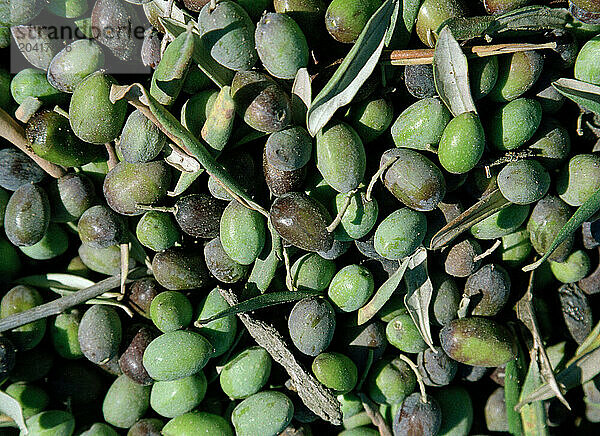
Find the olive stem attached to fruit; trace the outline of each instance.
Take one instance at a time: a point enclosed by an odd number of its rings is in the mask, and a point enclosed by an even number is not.
[[[380,167],[377,172],[373,175],[368,185],[365,197],[367,202],[371,202],[372,192],[373,188],[377,181],[389,167],[391,167],[400,157],[393,157]]]
[[[425,386],[420,372],[418,368],[411,359],[404,355],[400,353],[399,358],[407,363],[407,364],[415,374],[421,395],[421,400],[423,403],[427,403],[427,395],[425,390]]]
[[[359,190],[355,189],[345,194],[344,202],[338,213],[332,222],[328,227],[327,225],[327,231],[331,233],[334,231],[341,222],[351,202],[352,196]]]

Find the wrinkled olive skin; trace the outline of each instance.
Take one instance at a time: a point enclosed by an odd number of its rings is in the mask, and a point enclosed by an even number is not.
[[[75,41],[56,54],[50,63],[47,72],[47,78],[50,84],[57,89],[63,92],[72,93],[78,84],[82,81],[90,74],[101,69],[104,65],[105,58],[101,48],[95,41],[85,39]]]
[[[528,205],[513,204],[493,214],[480,222],[473,225],[470,230],[471,234],[477,239],[484,240],[496,239],[514,232],[518,228],[528,219],[530,207]]]
[[[207,380],[203,373],[201,372],[193,375],[172,381],[158,381],[153,384],[150,397],[150,405],[152,409],[160,415],[168,418],[172,418],[188,412],[198,406],[204,398],[207,388]]]
[[[549,195],[537,202],[534,207],[527,223],[527,229],[529,233],[529,238],[533,247],[538,254],[542,255],[546,253],[559,231],[566,223],[570,218],[572,214],[571,208],[559,198],[551,195]],[[571,251],[574,243],[574,236],[572,235],[559,245],[549,258],[552,260],[559,261],[563,261]]]
[[[391,134],[395,144],[397,147],[410,148],[421,150],[425,150],[432,146],[437,146],[441,138],[445,128],[452,116],[446,107],[439,99],[433,98],[424,98],[414,103],[403,111],[394,122],[391,128]]]
[[[94,363],[105,363],[117,354],[122,336],[122,331],[121,322],[115,309],[111,307],[102,305],[94,305],[84,313],[79,326],[78,334],[79,344],[82,352],[87,359]]]
[[[422,42],[430,47],[434,47],[435,37],[431,40],[428,36],[429,31],[436,35],[441,24],[449,18],[467,16],[468,10],[462,0],[425,0],[422,3],[418,13],[416,24],[416,32]]]
[[[164,332],[175,331],[187,327],[191,322],[193,314],[193,308],[188,298],[181,293],[173,291],[166,291],[157,295],[152,301],[150,307],[150,316],[154,324],[160,331]]]
[[[42,297],[37,290],[28,286],[19,285],[9,290],[2,298],[0,302],[0,318],[5,318],[11,315],[19,313],[40,305],[43,303]],[[19,351],[26,351],[32,349],[40,343],[46,331],[46,320],[42,319],[24,325],[20,327],[10,330],[7,335],[12,343],[16,346]]]
[[[117,83],[113,77],[100,72],[95,72],[87,77],[74,89],[69,108],[69,119],[71,127],[76,136],[82,140],[94,144],[104,144],[112,141],[119,135],[125,121],[127,102],[123,100],[112,103],[109,98],[111,86]]]
[[[406,353],[418,353],[424,351],[427,347],[410,315],[406,314],[401,314],[389,321],[386,327],[386,336],[389,343],[400,350]]]
[[[51,210],[50,217],[51,221],[56,222],[66,222],[75,221],[80,218],[83,213],[95,204],[97,200],[94,186],[91,180],[83,173],[75,174],[70,173],[51,181],[47,190]]]
[[[443,198],[446,192],[446,184],[441,170],[429,159],[419,152],[408,149],[393,149],[385,152],[382,156],[380,162],[380,167],[388,164],[390,160],[395,159],[394,163],[386,170],[383,176],[384,185],[397,199],[407,206],[415,210],[424,212],[434,210]]]
[[[166,136],[144,115],[140,111],[136,109],[128,117],[123,128],[119,141],[119,146],[120,152],[126,162],[133,163],[139,163],[148,162],[156,158],[163,148],[166,142]]]
[[[14,191],[24,184],[37,183],[43,180],[45,175],[44,171],[29,157],[19,150],[12,148],[5,148],[0,151],[0,186],[10,191]]]
[[[438,387],[447,385],[452,381],[458,370],[458,363],[446,355],[446,354],[441,347],[435,347],[436,353],[429,348],[419,353],[417,357],[418,368],[423,380],[426,385]]]
[[[324,128],[317,134],[316,147],[316,163],[319,171],[327,183],[339,192],[348,192],[356,188],[362,181],[365,175],[366,163],[366,155],[362,141],[354,129],[344,122],[333,122]]]
[[[268,188],[272,195],[277,196],[281,196],[289,192],[301,190],[303,186],[307,172],[306,166],[304,167],[289,171],[282,171],[269,163],[266,154],[266,147],[263,156],[263,175]]]
[[[258,55],[265,69],[273,76],[282,79],[294,79],[298,69],[308,66],[309,52],[305,36],[296,22],[287,15],[278,13],[268,13],[262,16],[256,27],[255,39]]]
[[[227,283],[235,283],[245,278],[249,270],[249,265],[243,265],[230,258],[223,248],[219,238],[218,237],[213,239],[204,246],[204,255],[207,267],[211,274],[218,280]]]
[[[82,243],[87,244],[95,248],[103,248],[123,242],[126,232],[126,225],[121,216],[117,214],[107,207],[101,205],[97,205],[90,208],[84,212],[78,222],[77,229]]]
[[[117,0],[96,0],[91,15],[92,34],[97,41],[107,47],[118,58],[124,61],[131,60],[135,54],[139,53],[139,35],[131,30],[140,25],[134,7],[129,3]],[[127,32],[121,31],[123,29],[131,29]]]
[[[29,246],[33,245],[41,240],[45,234],[48,228],[50,216],[50,206],[46,192],[40,187],[36,185],[23,185],[12,194],[6,206],[4,221],[4,227],[6,235],[12,244],[18,246]]]
[[[511,101],[522,95],[530,89],[531,89],[540,76],[543,69],[544,61],[543,55],[535,51],[522,52],[499,56],[499,69],[497,83],[488,95],[493,101],[504,102]]]
[[[325,251],[330,249],[333,243],[333,235],[326,230],[331,219],[324,206],[304,193],[290,192],[276,199],[273,203],[270,210],[270,220],[271,224],[281,237],[291,244],[307,251]]]
[[[165,425],[160,419],[154,418],[143,418],[135,423],[132,427],[130,427],[127,433],[127,436],[161,436],[161,431]],[[172,433],[164,433],[165,435]],[[180,416],[185,416],[185,414]]]
[[[51,110],[45,110],[39,112],[28,121],[26,129],[26,136],[35,154],[53,163],[67,167],[80,166],[102,157],[102,150],[98,147],[84,142],[75,136],[69,125],[69,120],[63,116]]]
[[[555,278],[563,283],[571,283],[576,282],[584,278],[590,272],[591,264],[590,259],[585,250],[575,250],[562,262],[550,261],[550,268]]]
[[[597,85],[600,85],[600,68],[598,65],[598,56],[600,53],[600,35],[598,35],[586,42],[586,43],[580,50],[577,56],[574,69],[574,77],[579,80]]]
[[[499,68],[497,56],[492,56],[488,57],[469,59],[469,77],[472,96],[475,101],[479,100],[486,96],[494,87],[498,78],[498,70]]]
[[[143,354],[145,350],[150,343],[156,336],[155,332],[148,327],[142,326],[138,330],[118,361],[121,371],[131,379],[141,385],[151,385],[153,380],[143,366]]]
[[[509,274],[504,268],[494,263],[485,265],[467,278],[465,285],[464,295],[472,297],[469,305],[472,315],[481,316],[494,316],[502,309],[507,302],[510,296],[511,282]]]
[[[134,382],[125,375],[120,375],[113,383],[110,387],[104,399],[102,409],[104,418],[107,423],[119,428],[129,428],[139,419],[145,414],[149,406],[150,387],[141,385]]]
[[[163,381],[167,381],[179,379],[199,372],[206,364],[211,355],[213,348],[211,344],[201,335],[195,332],[178,330],[163,334],[155,339],[145,349],[143,359],[143,365],[148,373],[154,380]]]
[[[423,213],[406,208],[402,208],[394,212],[384,219],[376,229],[374,243],[376,252],[386,259],[395,260],[401,259],[413,253],[418,246],[422,243],[427,229],[427,220]]]
[[[292,265],[290,272],[293,286],[298,289],[305,290],[310,290],[320,292],[325,291],[328,287],[337,270],[335,263],[331,260],[325,259],[316,253],[307,253],[296,260]]]
[[[202,325],[198,330],[212,345],[214,349],[212,357],[220,356],[229,350],[235,339],[237,331],[237,318],[233,315],[229,315]],[[198,320],[206,319],[230,307],[220,294],[218,288],[215,288],[201,301],[197,308]]]
[[[170,420],[162,429],[161,435],[168,436],[181,436],[197,432],[200,434],[228,436],[234,436],[231,426],[223,417],[210,413],[204,412],[193,411],[178,416]]]
[[[196,238],[213,238],[219,235],[219,223],[226,205],[222,202],[209,195],[201,193],[180,197],[177,201],[175,206],[176,210],[175,215],[178,224],[185,233]]]
[[[473,317],[453,320],[440,331],[440,340],[443,350],[453,359],[464,364],[483,367],[494,367],[502,365],[515,358],[516,354],[516,348],[513,336],[507,328],[493,320],[479,317]]]
[[[493,114],[488,127],[488,137],[492,146],[501,151],[506,151],[515,149],[523,145],[534,135],[540,124],[542,119],[542,109],[540,103],[536,100],[528,98],[518,98],[510,102],[503,106]]]
[[[236,71],[243,71],[251,69],[257,60],[257,53],[255,49],[254,24],[244,9],[233,1],[224,1],[217,4],[216,8],[212,10],[209,4],[205,5],[200,12],[198,19],[198,25],[202,38],[213,58],[223,66]]]
[[[137,204],[152,204],[159,201],[165,197],[171,181],[171,170],[164,161],[154,161],[147,163],[132,164],[121,162],[108,172],[103,184],[104,195],[109,206],[118,213],[125,215],[139,215],[145,212],[137,207]]]
[[[325,15],[325,25],[330,35],[336,40],[343,43],[352,43],[357,39],[369,19],[379,7],[382,3],[378,0],[334,0],[328,5]]]
[[[391,361],[383,359],[374,364],[367,378],[366,387],[369,395],[372,400],[379,404],[383,404],[387,403],[392,405],[401,403],[409,394],[413,392],[416,386],[416,376],[409,366],[402,360],[398,358]]]
[[[236,431],[236,435],[241,436],[248,436],[278,434],[291,422],[294,411],[294,407],[291,401],[285,394],[275,391],[265,391],[254,394],[238,404],[232,412],[231,419]]]
[[[479,117],[475,113],[467,112],[459,115],[451,120],[447,125],[443,133],[438,146],[438,157],[443,168],[453,174],[461,174],[466,173],[473,169],[480,159],[483,154],[485,143],[485,134]]]
[[[231,259],[243,265],[249,265],[253,263],[261,252],[264,246],[266,238],[266,224],[263,215],[256,211],[247,208],[238,202],[234,200],[225,209],[220,220],[220,229],[219,236],[224,250]]]
[[[591,332],[593,325],[592,309],[588,299],[582,290],[576,284],[564,284],[558,290],[562,315],[568,331],[577,344],[581,345]]]
[[[467,238],[452,245],[445,255],[444,265],[444,269],[446,273],[453,277],[467,277],[478,269],[482,261],[474,259],[483,253],[480,245],[477,241],[470,238]]]
[[[283,130],[290,124],[292,115],[291,101],[287,94],[269,77],[261,73],[253,71],[236,72],[231,85],[231,94],[236,105],[236,109],[248,125],[257,130],[267,133]]]
[[[353,361],[348,357],[342,354],[335,352],[321,353],[315,358],[312,364],[312,370],[316,377],[322,384],[331,389],[337,394],[341,394],[349,392],[355,387],[358,377],[358,373],[357,368]]]
[[[184,290],[204,287],[209,282],[209,274],[201,251],[188,248],[177,248],[173,247],[155,255],[152,262],[152,271],[158,283],[167,289],[172,290]]]
[[[355,265],[348,265],[338,271],[333,278],[329,286],[328,297],[338,309],[344,312],[352,312],[357,310],[363,306],[373,294],[374,288],[374,281],[372,273],[365,266],[353,264]]]
[[[516,161],[510,162],[504,166],[498,175],[497,181],[499,190],[505,198],[513,203],[523,205],[532,203],[537,201],[544,197],[550,186],[550,175],[546,169],[537,161],[532,159],[525,159]]]
[[[439,406],[434,398],[428,397],[426,402],[423,401],[420,393],[413,393],[404,400],[399,410],[394,418],[393,424],[394,434],[401,435],[409,435],[418,434],[424,436],[432,436],[437,435],[441,426],[442,418],[442,414]]]
[[[308,298],[299,301],[294,307],[291,312],[288,319],[288,327],[291,339],[296,348],[304,354],[311,356],[315,356],[326,350],[333,338],[336,322],[335,314],[331,305],[327,300],[315,298]]]
[[[556,181],[556,189],[561,199],[571,206],[577,207],[580,206],[600,188],[600,157],[594,154],[576,154],[569,161],[561,170]]]
[[[233,399],[241,399],[246,398],[260,391],[267,382],[271,372],[272,359],[266,350],[260,347],[250,347],[234,356],[224,367],[220,374],[219,381],[221,388],[226,395]]]

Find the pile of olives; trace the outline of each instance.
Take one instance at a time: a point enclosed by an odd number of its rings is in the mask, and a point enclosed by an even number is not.
[[[544,381],[532,350],[545,349],[557,374],[568,365],[578,346],[597,342],[596,294],[600,293],[600,218],[592,212],[580,228],[570,233],[531,276],[522,269],[549,251],[579,206],[588,207],[600,190],[600,115],[575,104],[551,85],[559,78],[574,78],[591,89],[600,85],[600,5],[595,0],[552,2],[551,8],[564,7],[565,25],[544,26],[532,18],[516,31],[494,35],[491,43],[530,43],[529,49],[468,57],[468,87],[477,110],[455,115],[438,93],[440,78],[427,59],[411,56],[435,47],[437,36],[450,20],[467,26],[530,10],[531,0],[152,0],[148,1],[112,0],[13,0],[0,14],[0,55],[22,57],[30,66],[13,73],[0,62],[0,324],[41,310],[45,314],[0,331],[0,423],[8,433],[33,435],[138,436],[307,436],[331,433],[343,436],[405,435],[446,436],[508,432],[514,435],[596,434],[600,419],[600,364],[588,369],[566,394],[571,411],[556,398],[534,401],[538,416],[534,426],[513,407]],[[373,14],[392,1],[399,13],[380,63],[314,136],[307,129],[307,91],[299,91],[303,77],[311,85],[313,98],[338,76],[334,73],[351,49],[365,43]],[[61,42],[40,24],[48,17],[75,26],[86,38]],[[120,274],[123,286],[116,280],[82,305],[65,303],[82,291]],[[143,64],[149,74],[112,74],[112,67]],[[321,394],[307,400],[291,365]],[[328,401],[340,416],[326,415],[318,401]],[[232,293],[241,303],[237,313],[227,311]],[[441,245],[439,235],[451,227],[455,235]],[[465,44],[484,46],[491,42],[480,36]],[[522,316],[522,302],[532,303],[529,318]],[[387,49],[407,58],[397,66]],[[113,31],[141,27],[141,34]]]

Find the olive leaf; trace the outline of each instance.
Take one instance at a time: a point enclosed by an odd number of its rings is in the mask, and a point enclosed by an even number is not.
[[[549,436],[549,432],[547,422],[547,416],[546,409],[542,401],[537,401],[523,406],[520,410],[520,414],[523,427],[523,432],[525,436]],[[543,379],[536,359],[536,354],[533,350],[531,357],[528,371],[521,390],[520,401],[528,395],[543,383]]]
[[[520,346],[521,345],[517,345],[518,349],[517,354],[517,358],[508,362],[505,367],[504,393],[509,431],[513,436],[523,435],[523,425],[519,412],[515,410],[515,406],[518,402],[522,384],[525,377],[525,357]]]
[[[465,231],[470,229],[474,225],[495,213],[507,207],[511,204],[500,192],[499,189],[495,189],[453,220],[448,223],[433,236],[429,247],[434,250],[441,249]]]
[[[408,262],[407,269],[404,274],[404,277],[407,288],[407,292],[404,299],[404,304],[426,344],[435,352],[430,326],[429,317],[429,307],[433,292],[433,285],[428,275],[427,266],[427,250],[421,246],[408,258]]]
[[[293,96],[297,96],[303,103],[307,109],[311,106],[312,94],[311,85],[311,81],[310,76],[306,68],[301,68],[297,71],[292,87],[292,92]]]
[[[463,17],[451,17],[443,22],[438,29],[438,34],[446,25],[450,29],[455,39],[462,41],[481,37],[486,34],[486,32],[490,26],[496,19],[492,16],[487,15],[485,16]]]
[[[400,261],[399,265],[395,272],[380,286],[371,299],[371,300],[358,310],[358,325],[364,324],[374,317],[377,313],[385,304],[389,300],[392,295],[398,288],[403,278],[409,262],[410,257],[406,257]]]
[[[574,79],[562,78],[552,83],[552,85],[558,92],[567,97],[585,109],[593,112],[598,115],[600,115],[600,86],[595,85]]]
[[[283,256],[282,253],[282,241],[279,235],[268,220],[268,225],[271,235],[271,240],[266,243],[262,252],[255,261],[253,268],[248,279],[248,285],[254,285],[262,293],[266,292],[275,275],[276,271]]]
[[[409,34],[413,32],[412,31],[416,22],[416,19],[423,0],[403,0],[402,5],[402,18],[404,22],[405,27]]]
[[[390,21],[398,5],[398,0],[386,0],[376,12],[370,18],[355,43],[334,74],[312,103],[307,113],[307,129],[313,137],[325,126],[339,108],[351,102],[360,88],[372,73],[376,67],[383,49]]]
[[[25,435],[29,434],[28,430],[26,426],[22,408],[20,403],[5,392],[0,391],[0,412],[14,420],[15,424],[20,428],[21,434]]]
[[[466,112],[477,112],[471,93],[468,74],[468,66],[467,59],[460,46],[452,34],[450,28],[444,27],[438,36],[434,52],[433,67],[434,80],[436,89],[441,99],[455,117]]]
[[[179,178],[173,191],[168,191],[167,193],[169,196],[176,197],[180,195],[188,189],[191,185],[205,170],[201,169],[193,172],[188,172],[184,171],[180,172]]]
[[[15,283],[25,285],[41,288],[54,288],[75,291],[89,287],[95,284],[94,282],[86,278],[77,275],[57,273],[48,273],[48,274],[28,276],[15,280]]]
[[[586,200],[584,204],[579,207],[567,222],[556,235],[552,243],[547,251],[540,259],[533,263],[522,268],[523,271],[530,271],[540,266],[543,262],[547,260],[561,243],[573,234],[576,230],[580,228],[582,224],[594,215],[600,210],[600,189],[599,189]]]
[[[251,298],[238,303],[208,318],[196,321],[195,325],[199,326],[204,325],[224,317],[241,313],[251,312],[276,305],[289,303],[304,299],[309,297],[322,296],[321,292],[305,290],[299,290],[295,291],[285,291],[268,293]]]
[[[490,25],[486,31],[486,34],[493,37],[506,32],[536,32],[557,29],[563,29],[569,24],[573,22],[573,18],[566,9],[532,5],[514,10],[498,16]]]

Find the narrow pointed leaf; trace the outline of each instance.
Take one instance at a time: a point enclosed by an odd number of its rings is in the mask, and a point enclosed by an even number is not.
[[[455,117],[466,112],[476,112],[476,108],[472,97],[469,83],[467,59],[460,46],[454,37],[449,27],[444,27],[439,34],[436,44],[433,63],[433,70],[435,85],[437,91],[441,99],[450,110]]]
[[[521,269],[524,271],[530,271],[538,267],[549,258],[549,257],[559,245],[581,227],[582,224],[594,215],[600,210],[600,188],[582,205],[577,210],[557,234],[548,250],[539,260],[532,264],[526,266]]]
[[[387,28],[386,33],[384,40],[384,44],[387,48],[392,41],[392,38],[397,25],[398,25],[398,21],[400,8],[400,2],[395,0],[394,5],[394,9]]]
[[[350,102],[376,67],[383,48],[388,28],[395,8],[395,3],[399,0],[386,0],[378,10],[372,15],[355,43],[334,74],[312,103],[307,114],[307,128],[311,135],[315,136],[327,123],[332,117],[336,110]]]
[[[180,195],[188,189],[191,185],[205,170],[201,169],[194,172],[187,172],[185,171],[181,172],[176,185],[173,191],[169,191],[168,194],[169,196],[176,197]]]
[[[415,25],[417,16],[423,0],[403,0],[402,5],[402,18],[404,22],[405,27],[409,34],[411,33]]]
[[[600,115],[600,86],[595,85],[574,79],[561,78],[552,84],[555,89],[559,92],[584,108],[593,112],[598,115]]]
[[[25,435],[29,434],[25,422],[22,409],[20,403],[15,399],[10,396],[4,392],[0,390],[0,413],[2,413],[14,420],[14,421],[21,431],[21,434]]]
[[[507,32],[526,32],[541,31],[557,29],[563,29],[574,20],[566,9],[543,6],[537,6],[527,6],[498,16],[486,31],[487,35],[494,36]]]
[[[519,396],[525,376],[525,357],[520,346],[518,346],[517,358],[508,362],[505,367],[505,380],[504,387],[506,408],[509,433],[515,436],[519,436],[523,435],[523,426],[519,412],[514,409],[519,400]]]
[[[75,291],[89,287],[95,284],[93,281],[83,277],[71,274],[53,273],[48,274],[27,276],[16,280],[15,282],[19,284],[32,286],[42,288],[55,288]]]
[[[520,414],[523,427],[523,432],[525,436],[548,436],[549,432],[547,424],[547,415],[545,407],[542,401],[537,401],[521,407]],[[535,356],[534,354],[530,361],[529,369],[522,387],[520,400],[523,399],[541,385],[543,382]]]
[[[481,221],[495,213],[509,206],[511,203],[503,197],[499,190],[500,189],[496,189],[476,203],[471,207],[447,224],[435,234],[430,243],[430,248],[434,250],[441,249],[465,231],[470,229],[473,225]]]
[[[286,291],[267,293],[241,302],[224,310],[209,318],[199,320],[197,324],[205,324],[229,315],[250,312],[272,306],[294,302],[308,297],[321,296],[321,292],[302,290],[296,291]]]
[[[294,80],[292,88],[292,94],[299,97],[304,104],[307,109],[311,106],[312,94],[311,85],[311,81],[310,76],[306,68],[300,68],[297,73]]]
[[[431,331],[429,319],[429,307],[433,292],[433,287],[427,271],[427,251],[424,247],[420,247],[409,257],[407,271],[403,274],[407,288],[407,293],[404,299],[404,303],[410,315],[418,329],[424,341],[435,352]]]
[[[371,299],[371,300],[358,310],[358,325],[364,324],[374,317],[381,308],[382,308],[392,295],[398,288],[403,278],[409,262],[409,256],[400,262],[398,268],[381,286],[375,293]]]

